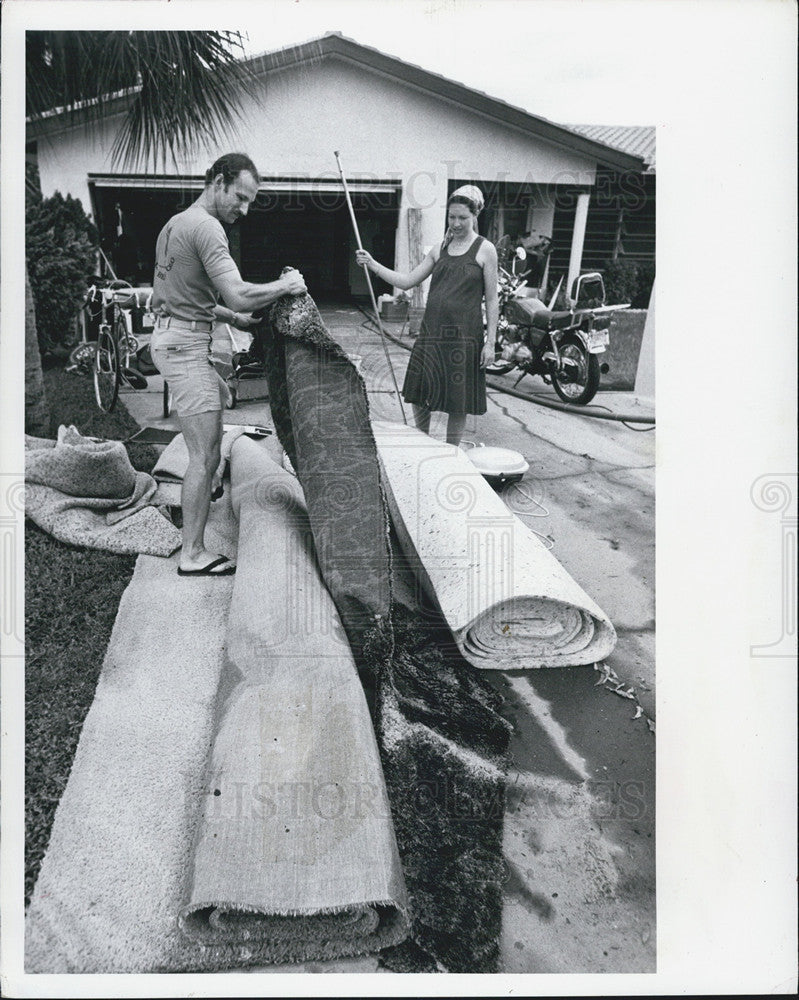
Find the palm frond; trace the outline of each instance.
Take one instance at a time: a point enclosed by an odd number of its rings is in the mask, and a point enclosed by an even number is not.
[[[29,32],[27,38],[27,113],[34,116],[54,107],[80,107],[96,121],[106,115],[109,95],[127,90],[129,107],[111,150],[112,163],[130,169],[138,164],[176,162],[179,156],[189,154],[199,143],[216,141],[233,127],[240,113],[243,94],[254,94],[254,79],[237,59],[243,50],[241,33],[230,31],[110,31],[102,32]]]
[[[26,35],[26,110],[28,115],[34,117],[57,108],[71,108],[131,85],[130,68],[120,64],[101,67],[98,57],[112,32],[28,31]]]
[[[209,33],[187,32],[164,33],[135,33],[127,42],[129,57],[139,59],[137,69],[141,83],[112,151],[112,159],[129,165],[138,161],[146,162],[151,158],[166,161],[167,153],[175,163],[179,154],[189,152],[196,144],[216,140],[235,124],[243,96],[250,82],[231,53],[232,40]]]

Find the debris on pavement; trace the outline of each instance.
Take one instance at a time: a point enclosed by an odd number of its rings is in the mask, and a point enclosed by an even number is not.
[[[595,663],[594,670],[599,672],[600,676],[593,686],[606,686],[609,691],[619,696],[636,702],[636,712],[632,720],[640,718],[643,714],[643,709],[638,700],[634,686],[626,686],[607,663]],[[654,724],[648,719],[650,730],[654,732]]]

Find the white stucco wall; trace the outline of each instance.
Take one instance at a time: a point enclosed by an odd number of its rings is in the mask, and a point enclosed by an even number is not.
[[[57,191],[80,199],[86,212],[91,211],[91,205],[87,177],[89,173],[111,173],[110,153],[116,132],[123,116],[117,116],[101,126],[65,128],[55,134],[50,134],[38,139],[38,163],[42,193],[47,198]]]
[[[261,105],[248,101],[243,110],[247,126],[240,136],[263,173],[272,174],[290,170],[316,177],[337,176],[333,150],[339,149],[347,172],[404,178],[410,198],[427,208],[449,176],[521,181],[594,183],[594,163],[530,138],[503,125],[346,62],[329,57],[318,63],[269,74]]]
[[[338,58],[327,57],[319,62],[270,73],[257,100],[245,99],[241,124],[236,133],[180,163],[183,174],[202,174],[218,154],[234,148],[248,152],[264,175],[339,180],[333,150],[339,150],[348,178],[396,179],[402,183],[402,196],[397,244],[399,268],[408,267],[407,208],[412,205],[422,208],[422,242],[425,247],[441,239],[448,179],[542,183],[594,184],[595,162],[448,102]],[[39,142],[39,163],[42,188],[45,196],[57,190],[80,198],[89,209],[87,173],[112,173],[109,157],[115,121],[102,128],[72,127]]]

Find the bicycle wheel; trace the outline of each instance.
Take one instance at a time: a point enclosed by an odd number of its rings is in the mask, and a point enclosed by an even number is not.
[[[100,327],[94,355],[93,374],[93,380],[96,401],[101,410],[111,413],[114,408],[118,397],[120,381],[120,360],[117,342],[113,328],[103,323]]]

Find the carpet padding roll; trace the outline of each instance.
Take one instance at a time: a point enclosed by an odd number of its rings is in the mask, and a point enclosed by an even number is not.
[[[393,522],[404,551],[444,618],[464,658],[479,668],[512,669],[592,664],[608,655],[616,644],[616,634],[611,622],[532,532],[502,501],[460,449],[434,440],[411,427],[375,421],[374,432],[387,484],[387,494]]]
[[[296,479],[271,460],[264,445],[243,437],[234,444],[231,462],[232,503],[239,519],[238,565],[228,627],[227,693],[221,706],[210,762],[212,794],[203,810],[195,849],[189,901],[180,914],[181,929],[191,938],[206,945],[253,944],[262,960],[295,962],[372,952],[404,940],[408,932],[407,899],[376,742],[366,700],[339,615],[318,571],[302,489]]]

